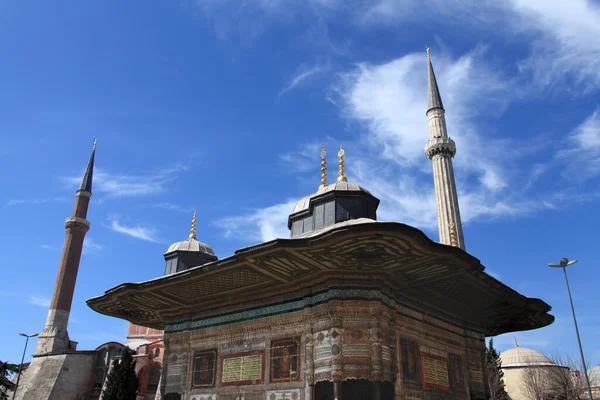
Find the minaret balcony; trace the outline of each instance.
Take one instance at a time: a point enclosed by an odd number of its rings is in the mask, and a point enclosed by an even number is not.
[[[429,140],[425,147],[425,152],[430,160],[437,154],[449,155],[453,158],[456,153],[456,145],[454,141],[450,138],[446,138],[438,137]]]

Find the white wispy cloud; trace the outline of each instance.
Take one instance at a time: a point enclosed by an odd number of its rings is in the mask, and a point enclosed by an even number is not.
[[[159,243],[157,236],[157,232],[155,228],[138,225],[126,225],[121,223],[117,217],[110,218],[110,229],[116,232],[138,239],[150,242]]]
[[[430,163],[423,150],[429,136],[427,121],[424,115],[427,105],[426,59],[423,54],[408,54],[384,64],[361,63],[354,69],[341,74],[330,95],[346,119],[363,127],[364,134],[352,141],[346,141],[348,178],[364,185],[381,200],[378,216],[380,220],[399,221],[428,230],[434,236],[437,230],[437,211]],[[514,217],[552,206],[550,200],[540,201],[524,196],[522,190],[507,190],[508,186],[530,179],[529,167],[520,172],[506,167],[516,158],[528,155],[528,151],[506,157],[507,149],[520,146],[507,139],[492,139],[478,123],[479,111],[491,108],[501,111],[510,101],[514,82],[499,75],[483,58],[485,48],[480,47],[457,58],[444,53],[436,55],[435,62],[438,81],[445,102],[449,134],[457,143],[458,153],[455,159],[462,219],[466,222],[484,218]],[[287,220],[295,202],[287,201],[245,215],[226,218],[218,223],[230,235],[245,236],[252,240],[288,235]],[[314,143],[282,156],[281,161],[310,166],[317,171],[318,145]],[[479,84],[485,79],[486,85]]]
[[[101,245],[97,243],[91,237],[87,237],[84,239],[83,248],[83,254],[89,255],[97,252],[105,248]]]
[[[50,299],[44,297],[38,296],[30,296],[29,303],[30,304],[37,306],[44,307],[49,307],[50,303]]]
[[[153,207],[159,208],[167,210],[180,212],[187,213],[192,213],[194,209],[193,207],[185,206],[178,204],[171,203],[167,202],[162,202],[164,203],[158,203],[153,205]]]
[[[520,21],[513,21],[518,25],[514,29],[533,31],[539,35],[532,40],[532,55],[521,63],[522,68],[532,70],[540,83],[549,85],[569,79],[569,83],[575,83],[578,89],[587,92],[600,88],[600,43],[592,38],[600,37],[600,5],[596,2],[585,0],[571,0],[567,2],[555,1],[551,2],[524,0],[513,0],[509,3],[512,7],[512,11],[520,17]],[[564,90],[569,87],[563,86]]]
[[[166,188],[166,184],[176,179],[178,173],[190,169],[185,165],[181,164],[171,168],[161,170],[151,175],[124,175],[112,174],[98,168],[94,168],[93,187],[94,192],[106,195],[108,197],[131,197],[151,195],[157,194],[163,192]],[[80,185],[82,173],[76,177],[67,177],[63,179],[72,185]]]
[[[243,215],[227,217],[216,221],[216,225],[225,231],[225,237],[256,241],[265,241],[277,238],[282,238],[289,237],[289,231],[287,227],[287,217],[292,212],[297,200],[289,200],[284,203],[259,209],[253,210]]]
[[[319,167],[320,161],[321,143],[311,142],[300,144],[296,150],[284,153],[279,155],[280,162],[286,165],[286,171],[295,172],[305,172]]]
[[[566,172],[570,178],[575,178],[578,180],[586,179],[600,174],[600,109],[597,109],[570,133],[568,137],[569,147],[558,151],[556,157],[559,162],[566,166]]]
[[[44,249],[51,250],[52,248],[52,246],[46,244],[43,244],[39,246]]]
[[[329,62],[324,63],[312,65],[303,64],[299,66],[289,81],[283,89],[278,93],[277,97],[279,98],[285,94],[285,93],[294,89],[300,85],[308,81],[315,76],[322,73],[329,71],[331,67]]]
[[[58,202],[63,201],[66,199],[63,197],[56,197],[52,198],[48,198],[26,199],[13,199],[9,200],[5,206],[6,207],[15,206],[15,205],[38,204],[43,204],[51,202]]]

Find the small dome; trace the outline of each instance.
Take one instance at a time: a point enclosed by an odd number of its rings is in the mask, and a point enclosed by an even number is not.
[[[500,353],[501,364],[502,368],[537,366],[555,366],[556,364],[543,354],[537,351],[517,346],[513,348]]]
[[[292,212],[292,214],[309,209],[311,199],[322,194],[335,191],[345,191],[349,192],[353,191],[358,192],[363,192],[368,194],[372,196],[372,194],[367,190],[355,183],[343,181],[337,182],[318,189],[317,192],[309,196],[303,198],[297,203]]]
[[[204,243],[200,242],[194,238],[188,238],[188,239],[181,241],[175,243],[170,246],[165,254],[166,255],[176,251],[195,252],[200,252],[212,255],[214,256],[215,254],[212,248],[208,245]]]
[[[590,385],[593,387],[600,387],[600,365],[598,365],[588,370],[588,376],[590,381]]]

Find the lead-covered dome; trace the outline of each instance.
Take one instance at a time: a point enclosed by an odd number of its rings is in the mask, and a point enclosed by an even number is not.
[[[196,212],[194,211],[192,222],[192,226],[189,237],[187,239],[174,243],[169,247],[164,256],[166,262],[165,271],[165,275],[167,275],[185,270],[218,260],[213,250],[209,245],[197,240],[196,235]]]
[[[323,187],[319,187],[318,191],[311,195],[305,197],[298,201],[292,213],[293,214],[305,210],[309,209],[311,201],[313,198],[329,192],[335,191],[358,192],[362,192],[367,194],[372,197],[374,197],[369,191],[355,183],[345,181],[341,181]]]
[[[325,154],[324,147],[321,153],[321,169],[322,175],[321,184],[316,193],[302,198],[295,206],[288,219],[288,227],[291,232],[291,237],[297,237],[304,234],[350,220],[364,218],[376,220],[376,211],[380,201],[368,191],[357,184],[347,181],[344,170],[344,151],[341,147],[338,153],[339,161],[339,176],[336,182],[328,185],[327,180]]]
[[[556,364],[549,358],[540,352],[530,349],[517,346],[513,348],[500,353],[501,364],[502,368],[530,367],[533,366],[556,366]]]
[[[197,252],[201,252],[213,255],[215,254],[212,248],[207,244],[201,242],[194,238],[188,238],[188,239],[174,243],[171,245],[165,253],[165,255],[176,251]]]

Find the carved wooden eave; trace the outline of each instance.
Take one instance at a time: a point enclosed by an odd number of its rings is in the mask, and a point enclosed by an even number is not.
[[[108,290],[104,295],[87,300],[87,304],[97,312],[129,320],[133,323],[163,330],[167,324],[203,318],[216,318],[221,315],[262,307],[293,298],[302,298],[335,288],[341,293],[350,288],[379,291],[401,306],[446,321],[452,325],[490,336],[508,332],[534,329],[551,324],[555,318],[548,313],[552,308],[541,300],[524,296],[485,273],[480,261],[459,248],[433,242],[420,230],[404,224],[358,219],[341,223],[291,239],[278,239],[237,250],[233,256],[174,274],[139,283],[125,283]]]

